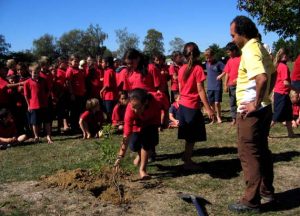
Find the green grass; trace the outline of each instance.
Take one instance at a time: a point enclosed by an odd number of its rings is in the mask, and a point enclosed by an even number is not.
[[[233,215],[226,210],[228,204],[237,200],[242,196],[244,186],[240,163],[237,157],[236,140],[236,129],[226,122],[221,124],[206,125],[208,138],[207,142],[196,143],[193,159],[199,164],[199,169],[193,172],[183,172],[182,167],[181,154],[184,149],[184,142],[177,139],[177,129],[166,130],[160,134],[160,143],[157,147],[158,158],[156,162],[149,165],[149,173],[155,177],[162,180],[165,186],[180,192],[185,192],[199,195],[210,201],[213,205],[206,205],[209,215]],[[114,135],[112,139],[84,140],[74,137],[54,137],[55,143],[51,145],[45,143],[22,146],[0,151],[0,183],[27,180],[36,180],[43,175],[50,175],[61,169],[71,169],[80,168],[97,170],[102,166],[113,163],[121,140],[121,136]],[[271,130],[270,148],[274,155],[274,165],[275,175],[274,184],[278,197],[281,202],[274,210],[263,213],[263,215],[300,215],[300,146],[300,138],[292,139],[286,138],[287,132],[283,125],[277,124]],[[126,158],[122,163],[122,167],[137,174],[137,169],[132,164],[133,155],[128,152]],[[229,117],[228,95],[224,95],[223,112],[224,118]],[[183,207],[183,212],[189,212],[196,214],[194,207],[188,204]],[[294,132],[300,134],[300,128],[296,128]]]

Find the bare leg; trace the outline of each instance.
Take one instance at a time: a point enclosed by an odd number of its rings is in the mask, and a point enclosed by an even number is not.
[[[140,161],[140,167],[139,172],[141,180],[142,179],[149,179],[149,176],[146,170],[148,159],[148,153],[149,155],[148,151],[147,151],[142,148],[139,153],[140,155],[141,160]]]
[[[221,103],[219,102],[215,102],[216,112],[217,121],[218,123],[222,123],[221,114]]]
[[[216,112],[215,105],[213,102],[211,105],[210,103],[210,106],[214,112],[215,113]],[[215,123],[216,120],[215,117],[214,117],[211,122],[212,123],[210,124]]]
[[[34,142],[39,142],[39,125],[32,125],[33,132],[34,136]]]
[[[288,133],[288,137],[293,138],[295,137],[295,135],[293,131],[292,122],[290,121],[286,121],[286,126]]]
[[[46,138],[47,136],[47,141],[49,144],[53,143],[53,141],[51,137],[51,123],[47,123],[45,124],[46,130],[46,135],[47,133]]]

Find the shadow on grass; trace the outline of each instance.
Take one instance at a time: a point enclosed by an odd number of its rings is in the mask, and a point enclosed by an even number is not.
[[[221,148],[214,147],[210,148],[207,148],[197,149],[193,152],[193,156],[215,156],[229,154],[237,154],[237,148],[231,147],[223,147]],[[157,155],[156,161],[162,161],[168,159],[179,159],[182,157],[182,153],[175,153],[173,154],[165,154]]]
[[[217,160],[206,162],[202,162],[195,164],[197,165],[196,169],[190,170],[183,169],[183,165],[167,166],[159,164],[155,164],[159,172],[153,175],[159,178],[165,178],[174,177],[187,176],[193,174],[208,173],[212,178],[229,179],[239,176],[241,170],[241,165],[239,159],[231,159]],[[284,152],[273,154],[273,159],[274,163],[283,161],[287,162],[292,160],[295,157],[300,156],[300,152],[296,151],[287,151],[289,152]],[[210,150],[214,149],[214,152],[218,152],[218,154],[214,153],[213,155],[224,154],[230,154],[234,152],[234,148],[224,148],[220,148],[220,150],[215,150],[218,148],[213,148]],[[202,153],[197,155],[204,155],[204,149],[200,150],[198,150]],[[175,154],[176,158],[180,158],[182,154]],[[207,151],[208,154],[211,151]],[[175,156],[172,153],[171,156]],[[196,156],[196,154],[193,155]]]
[[[293,189],[282,192],[275,194],[276,202],[276,203],[272,205],[268,204],[262,205],[262,211],[265,212],[274,212],[279,211],[290,210],[296,208],[300,206],[300,188],[296,188],[294,189]]]

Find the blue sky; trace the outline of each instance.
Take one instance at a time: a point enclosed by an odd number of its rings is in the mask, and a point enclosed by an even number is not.
[[[95,25],[98,24],[109,37],[104,43],[112,52],[118,48],[118,44],[116,43],[115,30],[127,27],[128,33],[134,33],[140,37],[140,48],[143,49],[143,41],[148,29],[153,28],[163,33],[165,50],[169,51],[169,42],[176,37],[180,37],[186,42],[192,41],[197,43],[202,51],[206,49],[211,44],[215,43],[223,47],[231,40],[229,32],[229,24],[236,15],[248,15],[236,8],[237,0],[104,0],[14,0],[0,0],[0,34],[4,35],[7,42],[11,44],[11,51],[19,51],[32,48],[32,41],[47,33],[59,38],[64,33],[74,29],[78,29],[85,30],[91,24]],[[264,34],[263,27],[259,26],[259,30],[263,37],[263,41],[271,46],[273,42],[278,40],[278,35],[274,33],[270,33]]]

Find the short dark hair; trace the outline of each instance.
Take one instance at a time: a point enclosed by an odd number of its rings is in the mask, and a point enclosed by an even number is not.
[[[240,35],[245,37],[248,39],[257,38],[259,33],[257,28],[253,21],[249,18],[245,16],[236,16],[230,24],[235,23],[235,32]]]
[[[150,94],[145,90],[140,88],[136,88],[132,90],[129,94],[129,96],[130,100],[135,99],[139,101],[143,104],[151,98]]]
[[[235,43],[231,42],[230,42],[226,45],[225,49],[231,51],[239,51],[239,49]]]

